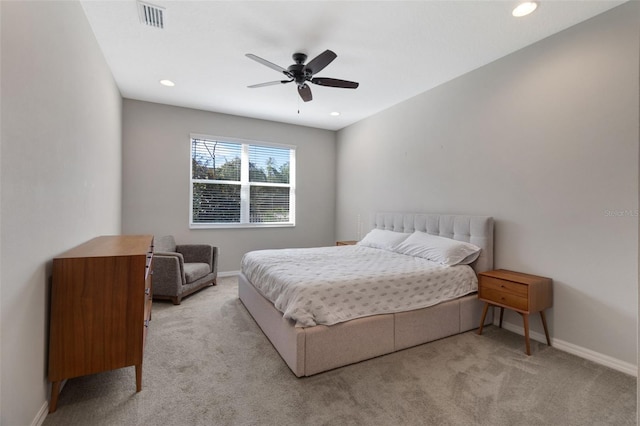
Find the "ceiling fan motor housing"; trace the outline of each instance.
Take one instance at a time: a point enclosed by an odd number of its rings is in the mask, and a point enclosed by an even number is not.
[[[312,71],[305,67],[304,63],[307,59],[307,55],[303,53],[293,53],[292,57],[295,63],[287,68],[288,70],[294,80],[298,86],[303,86],[312,76]]]
[[[296,64],[304,64],[307,58],[307,55],[303,53],[294,53],[292,56],[293,59]]]

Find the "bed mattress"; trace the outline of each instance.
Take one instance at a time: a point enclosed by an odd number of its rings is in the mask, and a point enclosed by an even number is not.
[[[242,259],[242,271],[261,294],[298,327],[308,327],[318,325],[332,325],[367,316],[408,311],[427,307],[477,291],[477,278],[473,269],[466,265],[447,267],[425,259],[357,245],[300,249],[261,250],[247,253]]]

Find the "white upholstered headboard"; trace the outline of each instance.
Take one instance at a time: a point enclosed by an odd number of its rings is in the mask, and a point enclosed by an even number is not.
[[[482,249],[479,258],[471,265],[477,273],[493,269],[493,217],[483,216],[453,215],[417,213],[398,213],[380,212],[371,215],[370,229],[379,229],[410,233],[416,230],[439,236],[472,243]]]

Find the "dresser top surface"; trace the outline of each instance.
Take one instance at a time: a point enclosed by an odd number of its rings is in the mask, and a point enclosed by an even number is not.
[[[124,256],[139,255],[146,254],[149,250],[153,239],[153,235],[115,235],[113,236],[100,236],[92,239],[69,250],[56,257],[56,259],[87,257]]]

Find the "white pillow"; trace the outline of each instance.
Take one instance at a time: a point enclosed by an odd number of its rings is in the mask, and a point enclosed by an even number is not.
[[[389,230],[373,229],[359,242],[357,244],[362,246],[382,249],[387,250],[391,250],[400,243],[409,237],[412,234],[391,231]]]
[[[469,264],[476,260],[480,254],[481,248],[469,243],[438,236],[419,231],[416,231],[405,240],[394,248],[395,252],[407,255],[424,258],[447,266],[451,266],[461,264]]]

